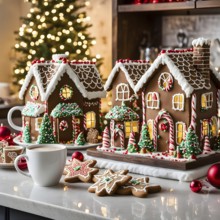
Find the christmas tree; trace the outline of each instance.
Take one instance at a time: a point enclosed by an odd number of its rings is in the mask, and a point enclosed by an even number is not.
[[[39,134],[37,142],[39,144],[51,144],[56,143],[56,141],[53,134],[52,124],[51,123],[49,117],[47,113],[45,113],[43,117],[43,119],[40,127]]]
[[[135,133],[133,132],[131,132],[129,138],[128,145],[127,149],[129,153],[134,153],[138,152],[138,148],[135,140]]]
[[[23,134],[22,137],[24,143],[30,143],[33,141],[31,139],[30,128],[28,124],[26,124],[24,128]]]
[[[143,153],[146,153],[146,151],[152,152],[155,151],[154,144],[153,146],[153,142],[150,138],[149,132],[146,124],[143,124],[142,127],[141,131],[141,135],[140,139],[138,143],[138,145],[141,149],[142,154]]]
[[[186,135],[185,141],[184,145],[185,149],[184,157],[187,158],[189,158],[193,156],[195,157],[197,155],[201,154],[201,150],[199,146],[198,136],[196,134],[194,130],[190,127],[189,127],[187,132]]]
[[[13,84],[21,86],[33,59],[39,59],[52,60],[52,54],[66,54],[70,60],[91,60],[95,62],[97,61],[97,65],[100,65],[100,55],[92,56],[90,50],[90,49],[96,42],[94,38],[89,35],[88,28],[92,25],[88,24],[89,18],[83,10],[89,1],[71,0],[56,1],[50,0],[26,0],[31,3],[31,7],[27,17],[22,17],[21,19],[23,23],[19,30],[15,32],[16,38],[15,51],[19,53],[18,59],[14,69],[14,73]]]
[[[75,144],[80,145],[84,145],[86,143],[83,132],[80,132],[75,142]]]

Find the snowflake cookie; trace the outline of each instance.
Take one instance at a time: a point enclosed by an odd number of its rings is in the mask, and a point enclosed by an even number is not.
[[[65,182],[76,182],[80,181],[85,182],[91,182],[94,174],[98,173],[99,171],[99,169],[94,167],[96,163],[96,161],[94,160],[89,160],[82,162],[76,159],[73,159],[71,163],[65,166],[64,170],[64,174],[66,174],[65,178],[64,179]]]
[[[161,187],[158,185],[148,183],[149,179],[148,177],[143,177],[141,178],[132,178],[129,182],[124,185],[119,187],[116,192],[118,194],[125,195],[132,194],[133,196],[140,197],[145,197],[149,194],[147,193],[155,193],[161,191]]]
[[[119,186],[121,186],[129,182],[129,181],[132,177],[131,176],[127,176],[128,170],[123,170],[115,172],[111,170],[106,170],[103,174],[97,175],[94,176],[93,180],[95,183],[91,186],[89,187],[88,191],[92,193],[96,193],[96,195],[101,196],[109,195],[113,195],[115,193]]]

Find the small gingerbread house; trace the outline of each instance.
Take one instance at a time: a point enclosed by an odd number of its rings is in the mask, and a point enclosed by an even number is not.
[[[205,137],[208,136],[211,143],[214,143],[218,134],[218,117],[217,113],[218,107],[220,78],[219,74],[211,70],[209,65],[210,53],[210,41],[204,38],[200,38],[192,41],[193,49],[183,50],[175,50],[161,51],[161,53],[141,78],[135,87],[135,92],[143,91],[144,95],[142,100],[145,104],[146,109],[144,122],[147,123],[150,135],[153,140],[156,151],[162,152],[166,151],[171,152],[175,151],[184,139],[186,132],[189,127],[195,131],[200,143],[200,147],[203,146]]]
[[[19,94],[19,98],[25,100],[25,106],[22,112],[23,120],[23,126],[29,123],[32,139],[36,140],[38,136],[43,114],[47,112],[50,117],[53,127],[54,134],[58,142],[66,143],[67,142],[73,142],[81,130],[87,133],[90,128],[99,130],[100,126],[100,98],[105,97],[106,92],[104,90],[99,73],[95,65],[95,63],[87,61],[85,62],[67,61],[64,55],[60,56],[53,56],[53,61],[35,61],[29,70]]]

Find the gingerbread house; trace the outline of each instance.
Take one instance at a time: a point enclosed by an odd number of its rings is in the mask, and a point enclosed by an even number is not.
[[[53,61],[35,61],[29,70],[19,94],[19,98],[25,100],[25,106],[22,112],[23,126],[29,124],[32,140],[36,140],[39,134],[43,114],[47,112],[50,117],[53,127],[53,131],[57,141],[62,143],[73,142],[81,130],[87,133],[89,129],[94,129],[99,130],[100,126],[100,98],[105,97],[106,92],[104,90],[99,73],[94,63],[89,61],[83,62],[72,61],[70,62],[66,59],[64,55],[59,56],[53,56]]]
[[[137,61],[127,59],[125,60],[117,60],[116,64],[109,75],[104,87],[105,91],[112,91],[112,105],[113,107],[110,111],[106,116],[106,119],[110,120],[111,145],[116,147],[125,148],[127,145],[129,136],[132,131],[139,133],[139,123],[142,118],[138,116],[141,115],[142,117],[142,111],[141,107],[142,105],[140,95],[142,93],[137,93],[134,91],[135,87],[139,80],[145,72],[149,69],[150,65],[148,62],[144,61],[136,60]]]
[[[154,146],[156,151],[173,153],[185,138],[186,133],[189,127],[194,130],[199,142],[199,147],[203,147],[205,137],[208,137],[212,147],[216,140],[218,133],[218,112],[220,76],[215,70],[211,70],[209,65],[210,53],[210,41],[204,38],[200,38],[192,41],[193,49],[183,50],[163,50],[148,70],[144,74],[135,87],[135,92],[142,91],[144,94],[143,99],[146,109],[144,114],[145,118],[143,121],[147,123],[151,139],[153,140]]]

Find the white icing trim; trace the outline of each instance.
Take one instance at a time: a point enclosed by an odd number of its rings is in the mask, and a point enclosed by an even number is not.
[[[192,93],[194,90],[194,89],[188,82],[180,71],[179,69],[173,62],[167,54],[160,54],[162,55],[158,56],[151,66],[145,73],[136,85],[134,90],[136,93],[140,90],[141,90],[144,85],[152,76],[155,72],[155,70],[159,68],[160,65],[164,65],[166,64],[171,73],[175,80],[177,80],[178,83],[182,89],[185,93],[187,98],[189,98]]]
[[[176,121],[175,128],[175,132],[176,130],[175,134],[176,138],[175,136],[176,141],[175,139],[177,145],[181,144],[179,143],[178,142],[178,133],[179,133],[178,129],[178,125],[181,124],[183,127],[183,132],[182,139],[186,138],[185,137],[186,129],[186,124],[184,122],[178,121],[177,123]]]
[[[38,86],[41,97],[41,101],[47,101],[49,97],[55,89],[58,83],[61,79],[64,74],[65,73],[69,74],[68,75],[72,80],[75,84],[78,90],[80,91],[84,98],[93,99],[98,98],[102,98],[106,96],[106,92],[104,90],[102,91],[94,91],[90,92],[86,91],[85,87],[84,86],[80,81],[75,73],[72,69],[68,64],[62,63],[63,64],[58,64],[56,65],[60,65],[55,75],[50,82],[47,88],[46,92],[45,92],[41,82],[37,68],[39,66],[46,65],[44,64],[34,64],[31,68],[26,77],[23,85],[20,91],[19,96],[20,99],[23,99],[24,94],[33,76],[35,77],[37,86]],[[88,67],[88,64],[76,64],[79,66],[87,65]],[[96,67],[95,70],[97,71]]]
[[[207,109],[212,108],[213,102],[213,92],[206,92],[208,93],[203,93],[201,96],[201,107],[205,109]],[[202,97],[205,96],[206,100],[206,107],[202,107]]]
[[[148,92],[146,96],[146,107],[150,109],[159,109],[160,108],[160,104],[159,93],[155,92]],[[148,98],[151,94],[151,97],[152,99],[155,94],[157,98],[157,100],[155,100],[151,99],[153,100],[148,100]],[[152,106],[150,105],[149,104],[150,101],[152,104]],[[154,106],[154,103],[156,103],[156,106]]]
[[[129,101],[130,99],[130,92],[128,84],[122,83],[121,83],[117,85],[116,88],[116,99],[114,100],[119,101]],[[119,98],[119,94],[121,94],[122,98]],[[127,97],[127,98],[124,97],[128,96]]]
[[[179,93],[178,94],[174,94],[172,97],[172,108],[173,110],[184,111],[185,102],[184,95],[185,94]],[[182,96],[182,102],[179,101],[179,97],[178,100],[177,102],[175,102],[175,99],[176,95],[177,97]],[[182,105],[182,108],[179,108],[180,105]],[[177,106],[177,108],[175,108],[175,103]]]
[[[167,72],[162,72],[164,73],[161,73],[158,79],[158,84],[159,88],[160,88],[164,91],[169,91],[172,87],[173,85],[173,78],[171,74]],[[169,80],[172,82],[172,84],[167,86],[166,88],[161,85],[162,84],[166,82],[167,84]]]
[[[58,61],[61,59],[59,58],[67,58],[67,55],[65,54],[53,54],[52,57],[53,60]]]
[[[201,47],[205,45],[209,45],[208,46],[211,44],[211,40],[203,38],[204,37],[200,37],[202,38],[194,39],[192,42],[193,47],[196,47],[201,46]]]

